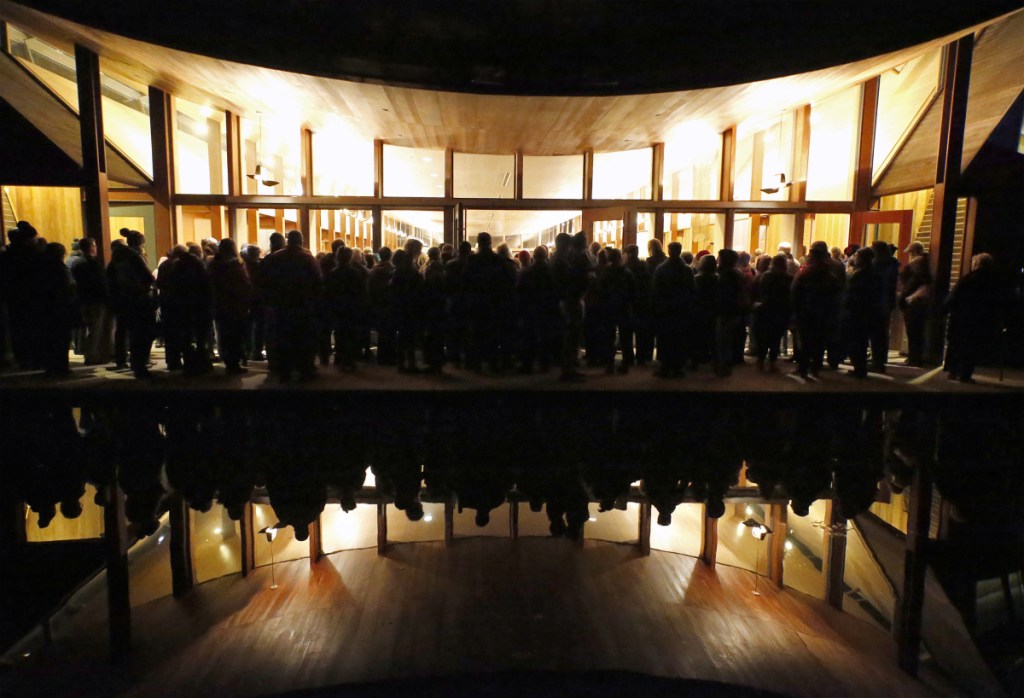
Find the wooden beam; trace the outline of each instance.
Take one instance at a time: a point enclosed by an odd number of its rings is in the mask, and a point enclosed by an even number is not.
[[[382,555],[386,553],[388,540],[386,508],[386,503],[378,503],[377,508],[377,549],[378,555]]]
[[[880,78],[876,76],[862,84],[860,119],[859,141],[854,183],[853,201],[856,210],[867,210],[871,209],[872,193],[872,176],[874,141],[877,119],[877,112]]]
[[[523,170],[524,156],[522,150],[517,150],[515,154],[514,193],[514,199],[519,200],[523,199]]]
[[[107,485],[107,502],[104,508],[104,534],[103,538],[106,550],[106,576],[110,648],[112,661],[119,662],[127,659],[131,649],[131,613],[128,556],[129,543],[126,518],[124,493],[117,484]]]
[[[833,499],[828,499],[826,503],[825,521],[826,527],[823,532],[823,575],[825,587],[824,591],[825,601],[830,605],[841,610],[843,603],[843,587],[845,572],[846,534],[847,520],[841,516]]]
[[[768,527],[773,530],[769,537],[767,577],[780,589],[784,587],[784,566],[785,546],[788,528],[788,508],[786,504],[770,504],[768,508]]]
[[[240,117],[236,112],[225,111],[226,132],[227,186],[227,194],[231,196],[243,196],[241,153],[241,134]],[[239,236],[239,217],[247,215],[234,206],[227,206],[227,214],[228,234],[230,238],[236,241],[239,246],[252,242],[256,233],[247,230],[246,240],[241,240]]]
[[[970,272],[973,253],[975,234],[978,205],[978,201],[976,197],[969,197],[967,201],[965,224],[961,257],[960,277],[962,277]]]
[[[722,152],[719,191],[719,201],[729,201],[734,197],[735,179],[736,135],[736,127],[732,126],[721,134],[722,142]]]
[[[169,512],[170,535],[169,548],[172,582],[172,591],[175,598],[180,598],[188,593],[194,587],[196,580],[193,564],[194,554],[194,549],[192,537],[192,517],[191,512],[181,493],[176,491],[170,496],[168,508]]]
[[[109,260],[111,239],[110,231],[107,168],[102,108],[99,55],[84,46],[76,45],[75,52],[80,129],[83,164],[82,174],[83,220],[85,234],[96,240],[100,261],[104,263]]]
[[[454,207],[445,207],[443,214],[443,241],[456,247],[458,243],[457,238],[455,210]]]
[[[627,207],[624,212],[623,223],[622,247],[629,245],[637,244],[637,208]]]
[[[151,189],[155,221],[155,243],[158,256],[166,254],[176,242],[175,218],[172,201],[175,187],[174,176],[175,169],[174,146],[175,112],[172,95],[152,86],[148,89],[150,126],[153,166],[153,183]]]
[[[793,172],[790,180],[792,184],[789,189],[789,200],[793,202],[803,201],[806,197],[807,175],[809,161],[811,106],[807,104],[795,110],[795,128],[793,148]]]
[[[734,211],[728,209],[724,214],[723,241],[723,248],[728,249],[732,249],[734,238],[734,228],[735,224],[734,215]]]
[[[659,201],[663,199],[664,158],[665,144],[661,142],[659,143],[654,143],[652,147],[652,173],[651,177],[652,189],[652,200]]]
[[[701,542],[700,559],[704,564],[713,569],[716,565],[718,541],[718,533],[717,529],[718,519],[707,516],[707,510],[706,505],[702,505],[702,521]]]
[[[749,195],[750,201],[760,201],[762,197],[761,189],[764,185],[764,131],[759,131],[753,135],[751,177]]]
[[[313,132],[307,128],[302,128],[300,138],[301,189],[304,196],[314,196],[314,167],[313,144]]]
[[[454,520],[455,506],[454,495],[449,495],[444,504],[444,541],[446,546],[451,546],[454,541]]]
[[[241,573],[244,578],[249,575],[256,569],[255,558],[255,544],[254,511],[251,502],[246,502],[243,508],[242,515],[240,519],[240,547]]]
[[[322,539],[322,515],[318,514],[314,521],[310,522],[308,529],[309,531],[309,558],[311,567],[315,565],[324,557],[324,553]]]
[[[453,198],[454,194],[454,150],[451,148],[445,148],[444,173],[444,196],[447,198]]]
[[[383,244],[383,222],[382,224],[383,213],[380,206],[375,206],[371,208],[372,214],[372,246],[375,251],[379,249]]]
[[[383,148],[384,142],[380,139],[374,139],[374,191],[373,196],[380,199],[384,194],[384,167]]]
[[[932,482],[930,473],[925,463],[919,462],[915,470],[909,495],[907,531],[902,590],[897,602],[896,617],[893,631],[896,640],[899,666],[910,675],[917,676],[919,661],[925,585],[928,561],[928,542],[932,496]]]
[[[973,44],[973,35],[968,35],[945,46],[942,104],[933,204],[929,254],[936,303],[941,304],[949,291],[956,219],[957,199],[960,193],[961,166]],[[934,323],[937,331],[936,341],[931,344],[941,352],[943,323]]]
[[[642,555],[650,555],[651,549],[650,543],[652,514],[652,504],[648,501],[640,502],[640,507],[638,523],[638,547]]]
[[[593,194],[594,160],[594,153],[592,149],[588,149],[583,152],[583,189],[582,196],[583,200],[593,200]]]
[[[798,260],[803,258],[806,252],[804,243],[807,214],[801,212],[794,214],[794,239],[792,249],[794,257]],[[770,253],[767,249],[765,252]]]

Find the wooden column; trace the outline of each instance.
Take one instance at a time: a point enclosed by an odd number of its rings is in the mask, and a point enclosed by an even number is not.
[[[731,201],[734,195],[735,179],[736,137],[737,131],[735,125],[722,133],[722,156],[721,163],[719,201]]]
[[[458,241],[457,242],[458,235],[456,229],[456,219],[454,207],[444,207],[443,214],[443,242],[457,247]]]
[[[247,576],[255,570],[255,544],[254,511],[251,503],[247,502],[244,506],[240,520],[240,543],[241,573],[243,577]]]
[[[865,211],[871,209],[872,191],[872,176],[874,141],[877,118],[877,110],[880,78],[876,76],[864,83],[862,87],[859,142],[854,183],[854,210]]]
[[[313,170],[314,166],[312,145],[313,133],[309,128],[302,128],[300,134],[300,171],[302,194],[308,196],[314,196],[314,185]],[[302,234],[308,248],[315,254],[320,251],[318,230],[313,227],[311,212],[307,206],[300,206],[297,211],[298,221],[298,228]]]
[[[963,143],[973,48],[973,35],[969,35],[947,45],[944,50],[944,66],[942,104],[932,216],[932,227],[929,244],[929,256],[934,283],[935,302],[941,305],[949,291],[955,231],[957,203],[960,187]],[[943,323],[935,323],[937,333],[931,346],[941,354]]]
[[[657,201],[663,200],[664,153],[665,147],[665,143],[654,143],[652,146],[652,171],[651,175],[652,193],[652,200]]]
[[[104,509],[104,542],[106,549],[107,593],[110,647],[112,660],[116,662],[126,659],[131,649],[131,613],[128,557],[127,553],[129,545],[125,508],[124,493],[116,483],[108,486],[107,503]]]
[[[764,139],[765,131],[759,131],[753,135],[751,178],[749,194],[750,201],[760,201],[762,197],[761,189],[764,185]],[[751,235],[753,235],[753,220],[751,223]]]
[[[320,514],[310,523],[308,528],[309,532],[309,558],[311,567],[317,564],[324,556],[322,537],[322,514]]]
[[[767,575],[778,588],[784,588],[784,567],[785,545],[788,528],[788,509],[786,504],[770,504],[768,508],[768,527],[773,530],[769,538]]]
[[[724,212],[723,243],[723,248],[731,249],[733,245],[734,235],[734,210],[730,209]]]
[[[111,239],[109,218],[108,181],[102,108],[99,57],[96,53],[83,46],[75,45],[75,52],[80,129],[83,163],[82,177],[83,221],[86,235],[96,240],[100,260],[104,263],[109,260]]]
[[[379,555],[385,554],[387,547],[387,528],[386,503],[379,503],[377,506],[377,550]]]
[[[585,201],[593,199],[594,154],[592,149],[588,149],[583,152],[583,188],[582,197]]]
[[[653,230],[653,238],[661,242],[664,242],[664,227],[665,213],[660,211],[654,211],[652,214],[654,223]]]
[[[225,115],[226,125],[226,139],[228,186],[228,195],[233,196],[243,195],[241,153],[241,141],[240,118],[237,113],[226,111]],[[239,216],[244,215],[236,206],[229,206],[227,212],[229,236],[240,245],[256,242],[258,232],[249,230],[244,240],[239,238]]]
[[[153,182],[151,190],[154,205],[155,227],[155,242],[158,255],[165,255],[176,242],[175,217],[173,208],[174,178],[175,167],[173,142],[175,125],[175,113],[172,96],[163,91],[152,86],[148,89],[153,166]]]
[[[824,594],[826,603],[841,610],[843,603],[843,587],[845,572],[846,534],[846,519],[840,515],[834,500],[830,499],[826,501],[825,523],[826,527],[823,532],[823,575],[825,587]]]
[[[700,554],[700,558],[703,563],[712,568],[716,565],[718,541],[718,534],[717,529],[718,519],[708,517],[706,505],[702,506],[703,511],[702,526],[702,538]]]
[[[523,172],[524,156],[521,150],[517,150],[515,154],[514,190],[514,198],[518,200],[523,198]]]
[[[652,506],[650,502],[646,501],[640,504],[639,518],[638,523],[638,547],[642,555],[650,555],[651,548],[650,544],[652,512]]]
[[[636,244],[637,238],[637,210],[633,207],[628,207],[624,210],[623,225],[622,247],[629,245]]]
[[[444,541],[446,546],[451,546],[454,541],[454,520],[455,506],[454,495],[450,495],[444,502]]]
[[[444,196],[449,199],[454,197],[454,150],[451,148],[445,148],[444,171]]]
[[[792,183],[789,189],[789,201],[794,202],[804,201],[806,197],[807,176],[811,128],[810,122],[811,118],[811,106],[807,104],[795,110],[795,128],[793,148],[793,171],[790,179]]]
[[[193,547],[191,513],[181,493],[176,492],[171,495],[168,508],[169,512],[170,534],[169,548],[172,580],[172,589],[174,597],[179,598],[187,594],[195,584],[195,576],[193,564],[194,545]]]
[[[918,463],[914,473],[908,509],[908,527],[904,563],[904,576],[902,590],[897,603],[895,624],[893,629],[896,640],[899,666],[910,675],[916,676],[918,672],[925,585],[928,559],[928,542],[932,495],[932,484],[930,474],[923,463]]]
[[[379,139],[374,139],[374,197],[379,198],[383,197],[384,190],[383,187],[384,180],[383,149],[383,140]]]
[[[795,259],[802,259],[806,252],[804,244],[806,222],[807,220],[805,212],[798,212],[794,214],[794,238],[792,247],[792,251]],[[765,250],[768,255],[773,251]]]
[[[971,197],[967,199],[965,226],[963,240],[963,247],[961,253],[961,262],[960,275],[961,277],[969,273],[971,266],[971,260],[973,252],[978,205],[977,198]]]
[[[372,216],[372,246],[375,251],[379,249],[383,244],[383,216],[381,206],[375,206],[371,208]]]

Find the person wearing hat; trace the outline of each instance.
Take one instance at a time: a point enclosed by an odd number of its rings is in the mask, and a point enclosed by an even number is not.
[[[19,221],[16,226],[8,232],[9,245],[0,258],[0,278],[2,301],[6,307],[11,347],[16,364],[23,369],[34,369],[40,367],[42,341],[40,315],[43,256],[36,243],[37,232],[33,226],[26,221]]]

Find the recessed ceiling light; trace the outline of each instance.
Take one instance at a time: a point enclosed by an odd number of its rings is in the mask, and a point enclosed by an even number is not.
[[[431,162],[433,158],[425,156],[421,158],[423,162]]]

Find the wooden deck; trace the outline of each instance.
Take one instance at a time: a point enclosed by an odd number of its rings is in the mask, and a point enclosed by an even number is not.
[[[432,543],[394,545],[382,558],[373,550],[344,551],[330,556],[311,569],[306,559],[277,565],[278,590],[270,590],[270,569],[262,568],[247,579],[234,575],[198,586],[186,599],[161,598],[133,610],[135,651],[130,667],[111,668],[106,659],[104,599],[99,594],[57,631],[55,646],[26,660],[0,680],[4,695],[75,693],[145,696],[260,694],[389,678],[432,677],[482,672],[623,670],[664,677],[698,678],[766,689],[794,696],[930,695],[928,688],[897,670],[893,640],[868,624],[796,592],[761,584],[762,596],[753,596],[751,572],[722,566],[713,571],[690,557],[658,552],[644,558],[629,546],[592,542],[579,549],[566,540],[524,539],[514,548],[506,541],[473,537],[449,547]]]

